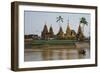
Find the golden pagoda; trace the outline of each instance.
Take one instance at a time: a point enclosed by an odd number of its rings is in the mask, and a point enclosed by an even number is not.
[[[72,35],[71,37],[71,30],[69,25],[69,21],[68,19],[68,23],[65,35],[65,39],[71,39]]]
[[[59,32],[57,34],[57,38],[59,39],[63,39],[64,37],[64,33],[61,26],[60,27]]]

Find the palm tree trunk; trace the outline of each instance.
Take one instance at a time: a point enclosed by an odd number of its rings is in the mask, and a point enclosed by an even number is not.
[[[83,25],[82,30],[83,34],[84,32],[84,26],[86,25]]]
[[[83,34],[84,32],[84,26],[86,26],[82,23],[80,24],[81,26]]]

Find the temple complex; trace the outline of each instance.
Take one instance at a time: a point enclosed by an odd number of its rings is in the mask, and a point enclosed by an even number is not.
[[[62,39],[67,40],[84,40],[85,37],[81,29],[81,26],[79,25],[77,33],[73,30],[71,29],[69,24],[68,22],[67,28],[65,33],[64,33],[62,28],[61,25],[57,34],[54,34],[52,26],[51,25],[48,32],[48,29],[46,24],[45,24],[42,32],[41,33],[41,38],[46,40],[47,38],[47,40],[50,39],[55,39],[64,40]]]

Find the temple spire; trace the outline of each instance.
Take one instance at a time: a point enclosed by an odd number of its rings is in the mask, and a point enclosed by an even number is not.
[[[69,19],[68,17],[67,23],[69,26]]]
[[[63,39],[64,37],[64,33],[62,28],[61,25],[57,34],[58,38],[59,39]]]
[[[45,26],[47,24],[46,20],[45,22]]]
[[[69,23],[69,19],[68,17],[67,24],[66,34],[69,34],[70,36],[71,32],[71,31]]]
[[[50,37],[53,37],[54,33],[53,31],[52,24],[49,29],[49,33]]]
[[[84,40],[84,35],[82,31],[81,26],[79,25],[77,33],[77,36],[78,40],[82,40],[80,41]]]
[[[45,24],[43,30],[41,34],[41,36],[43,39],[47,39],[48,38],[47,33],[48,35],[48,29],[46,23]]]

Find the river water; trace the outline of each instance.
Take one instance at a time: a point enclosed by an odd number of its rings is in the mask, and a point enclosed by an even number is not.
[[[52,48],[54,49],[48,48],[34,48],[36,49],[32,48],[34,49],[30,49],[30,51],[25,51],[24,54],[24,61],[41,61],[54,60],[65,60],[78,59],[86,59],[90,58],[90,49],[89,48],[82,48],[83,50],[84,49],[85,53],[86,54],[80,54],[79,51],[81,49],[80,47],[80,49],[74,48]]]

